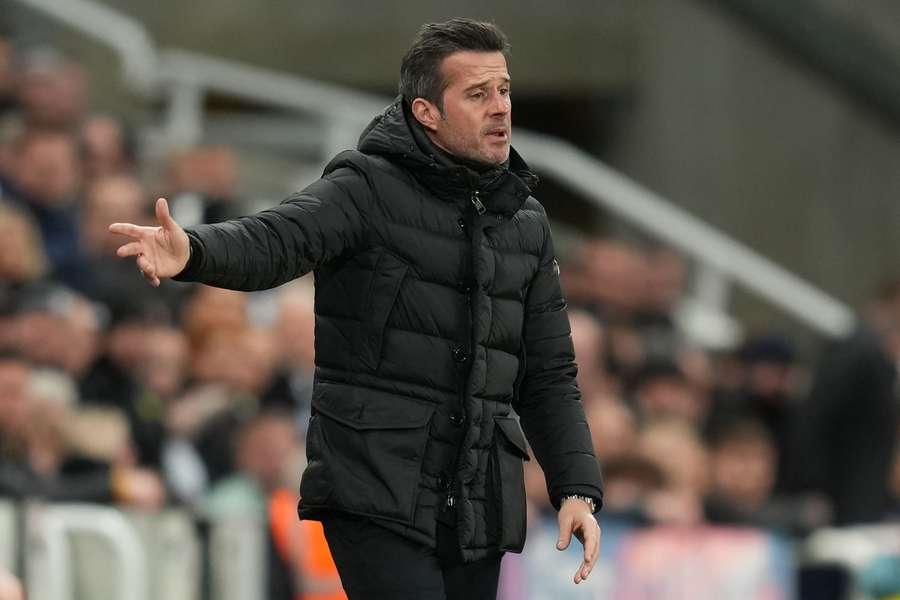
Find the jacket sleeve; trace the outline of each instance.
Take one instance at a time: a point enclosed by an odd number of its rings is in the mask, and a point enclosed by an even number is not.
[[[278,286],[302,275],[360,245],[364,239],[368,210],[372,199],[371,189],[365,176],[355,168],[345,166],[332,171],[303,190],[290,196],[277,206],[254,215],[215,224],[200,225],[186,230],[190,240],[191,256],[184,270],[172,279],[180,281],[194,281],[218,287],[246,291],[261,290]]]
[[[524,368],[515,407],[527,438],[545,474],[550,501],[558,511],[563,495],[576,494],[593,497],[598,509],[602,503],[602,485],[599,464],[595,454],[576,379],[576,368],[571,332],[550,233],[547,227],[538,271],[532,281],[526,298],[523,330]]]

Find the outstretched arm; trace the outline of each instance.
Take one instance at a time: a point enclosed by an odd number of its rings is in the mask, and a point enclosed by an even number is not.
[[[157,202],[158,227],[141,227],[130,224],[112,224],[109,231],[130,236],[135,240],[119,248],[119,257],[136,256],[138,266],[152,285],[159,285],[160,279],[168,277],[183,281],[195,281],[218,287],[247,291],[272,288],[300,276],[361,243],[365,234],[365,220],[371,198],[368,183],[362,174],[350,167],[339,168],[283,201],[280,205],[253,215],[221,223],[197,226],[183,231],[169,215],[165,199]]]

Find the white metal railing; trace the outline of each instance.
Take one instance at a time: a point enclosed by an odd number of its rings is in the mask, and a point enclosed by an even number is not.
[[[224,93],[314,116],[326,126],[321,152],[326,158],[342,149],[354,146],[360,128],[388,103],[387,99],[248,65],[179,50],[156,52],[143,25],[101,4],[87,0],[17,0],[61,20],[114,49],[121,57],[127,80],[143,93],[168,94],[167,139],[172,143],[185,144],[197,141],[203,136],[205,94],[211,92]],[[736,281],[809,326],[825,334],[837,336],[847,333],[856,321],[853,310],[768,259],[712,227],[564,141],[516,129],[515,144],[538,171],[546,172],[603,208],[679,248],[702,265],[696,293],[699,301],[711,311],[723,314],[731,281]]]
[[[261,600],[265,597],[266,557],[265,524],[258,520],[246,518],[222,520],[213,525],[210,538],[209,561],[216,567],[211,570],[211,598],[218,600]]]
[[[4,569],[11,572],[16,570],[17,564],[17,557],[16,553],[19,542],[18,520],[15,507],[12,503],[0,500],[0,569]]]
[[[105,541],[111,550],[108,554],[109,568],[105,575],[112,579],[113,597],[121,599],[146,600],[148,588],[148,577],[144,547],[135,529],[120,512],[99,505],[73,504],[41,505],[36,503],[27,509],[26,518],[28,536],[27,571],[27,587],[31,600],[72,600],[73,593],[72,563],[69,550],[69,535],[74,534],[89,534]]]
[[[159,71],[157,64],[155,46],[145,27],[137,21],[100,3],[89,0],[19,0],[20,3],[45,13],[88,36],[109,46],[117,53],[122,63],[124,76],[130,85],[143,94],[153,93],[157,86],[156,78]]]

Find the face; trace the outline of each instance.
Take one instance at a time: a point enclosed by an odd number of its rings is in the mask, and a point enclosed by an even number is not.
[[[78,65],[70,64],[38,65],[28,68],[22,77],[19,95],[29,121],[39,126],[53,128],[70,126],[84,110],[87,98],[86,82],[84,72]]]
[[[18,157],[16,178],[18,184],[34,201],[46,206],[57,206],[73,200],[81,184],[77,150],[74,139],[67,135],[56,133],[43,133],[26,142]]]
[[[413,100],[413,113],[438,146],[456,156],[486,164],[497,165],[507,160],[510,151],[511,115],[510,80],[505,57],[501,52],[485,52],[461,51],[449,55],[442,63],[441,70],[446,86],[443,95],[443,113],[432,103],[422,98]]]
[[[764,441],[741,440],[728,443],[714,453],[712,463],[712,474],[714,486],[719,493],[733,501],[750,508],[757,508],[763,504],[769,496],[775,479],[776,459],[774,448]]]
[[[87,249],[93,254],[110,256],[114,255],[117,248],[122,242],[122,238],[108,234],[108,223],[116,222],[143,223],[144,192],[139,182],[131,177],[123,176],[110,176],[97,179],[89,188],[82,205],[81,226],[82,241]]]
[[[91,178],[114,174],[122,171],[127,163],[124,153],[122,128],[118,122],[111,118],[103,116],[95,116],[86,120],[81,127],[81,141],[85,150],[84,167],[87,174]]]

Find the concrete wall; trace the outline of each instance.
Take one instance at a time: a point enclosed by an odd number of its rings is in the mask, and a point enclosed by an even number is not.
[[[857,303],[884,272],[900,272],[900,133],[873,117],[840,91],[810,73],[801,63],[762,42],[750,29],[705,2],[685,0],[647,0],[642,3],[638,29],[635,103],[624,117],[609,161],[645,184],[818,285],[848,301]],[[882,14],[900,15],[897,3],[881,2]]]

